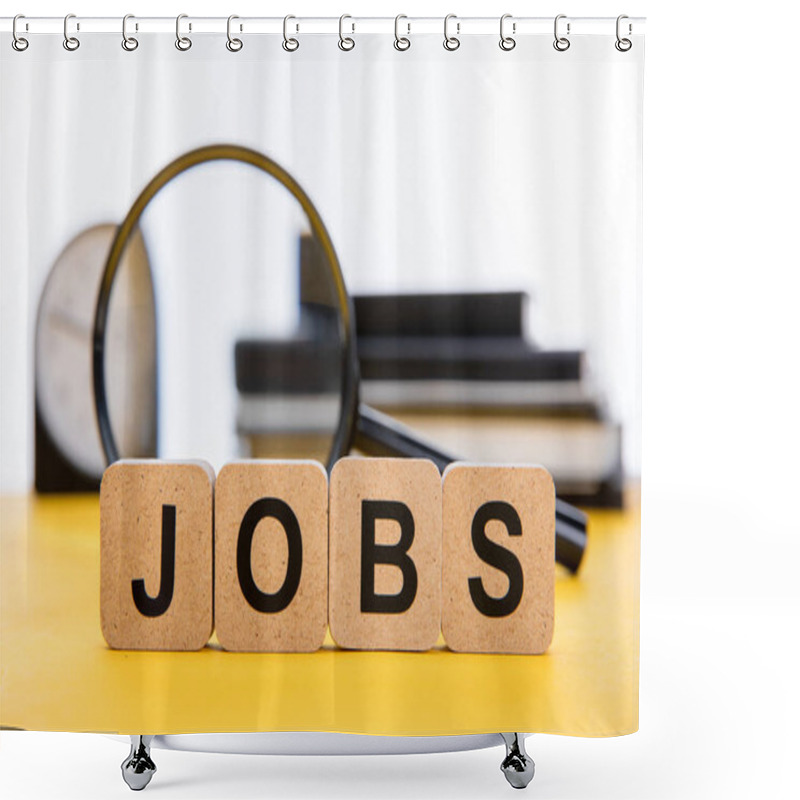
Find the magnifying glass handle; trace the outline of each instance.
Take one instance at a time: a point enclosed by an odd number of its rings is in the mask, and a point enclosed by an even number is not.
[[[376,456],[423,458],[433,461],[442,473],[450,463],[460,460],[421,438],[406,426],[364,404],[360,404],[356,424],[354,446],[366,454]],[[574,573],[578,571],[586,545],[588,517],[584,512],[557,498],[555,531],[556,537],[556,561]]]

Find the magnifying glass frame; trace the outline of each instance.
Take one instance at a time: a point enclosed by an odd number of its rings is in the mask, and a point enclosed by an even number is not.
[[[109,465],[119,459],[119,453],[111,426],[105,384],[104,348],[111,291],[128,240],[148,205],[161,189],[185,171],[200,164],[225,160],[249,164],[272,176],[291,193],[304,210],[330,270],[340,314],[340,333],[342,337],[341,364],[340,415],[327,460],[328,472],[338,459],[347,454],[354,442],[366,454],[429,458],[442,470],[455,458],[422,440],[399,423],[358,402],[359,371],[356,347],[354,312],[331,239],[318,211],[300,185],[284,168],[262,153],[237,145],[222,144],[197,148],[177,158],[158,173],[141,192],[116,232],[104,269],[96,305],[93,336],[93,383],[98,424],[103,451]],[[587,534],[587,515],[557,498],[556,503],[556,560],[572,572],[577,572],[585,549]]]
[[[340,266],[329,234],[317,209],[297,181],[279,164],[260,152],[239,145],[221,144],[202,147],[188,152],[171,162],[150,181],[137,198],[118,228],[107,258],[96,302],[93,336],[93,384],[98,425],[103,451],[108,465],[119,459],[119,452],[111,425],[106,391],[104,351],[111,291],[128,241],[146,208],[162,188],[186,171],[198,165],[216,161],[236,161],[256,167],[274,178],[292,194],[304,211],[328,265],[338,306],[342,342],[341,355],[340,414],[327,459],[327,467],[329,471],[337,460],[349,452],[357,419],[359,374],[355,342],[355,325],[352,303],[347,293]]]

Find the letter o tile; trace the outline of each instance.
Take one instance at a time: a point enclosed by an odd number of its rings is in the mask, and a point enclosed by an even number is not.
[[[252,461],[226,463],[217,479],[215,521],[215,609],[217,638],[225,650],[251,652],[313,652],[322,646],[327,627],[328,492],[327,473],[316,461]]]

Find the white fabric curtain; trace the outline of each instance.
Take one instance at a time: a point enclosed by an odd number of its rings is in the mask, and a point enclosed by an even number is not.
[[[202,145],[225,142],[248,146],[269,155],[293,174],[315,202],[331,234],[351,293],[523,290],[529,293],[528,334],[542,348],[584,348],[611,415],[624,424],[627,469],[638,470],[638,274],[640,247],[643,38],[637,36],[629,53],[616,50],[613,25],[605,35],[573,36],[569,51],[556,52],[551,35],[519,35],[514,51],[502,52],[496,35],[463,36],[459,50],[446,52],[440,35],[418,34],[407,52],[394,50],[392,35],[359,35],[353,51],[341,52],[335,34],[304,36],[296,53],[284,52],[279,35],[251,36],[238,54],[226,51],[224,34],[197,36],[188,52],[177,51],[174,34],[142,33],[137,51],[122,50],[119,34],[86,33],[77,51],[66,52],[61,34],[36,34],[26,52],[0,47],[0,151],[2,307],[2,490],[26,489],[32,477],[33,337],[38,300],[51,267],[69,241],[92,225],[120,222],[147,181],[178,154]],[[291,276],[264,268],[264,253],[276,261],[297,246],[291,206],[266,214],[274,188],[260,176],[209,171],[185,178],[143,226],[153,266],[156,297],[172,297],[169,314],[159,320],[159,347],[170,353],[169,340],[191,336],[199,361],[229,360],[230,350],[191,308],[235,310],[241,330],[279,330],[292,323]],[[199,365],[176,360],[174,390],[160,400],[160,430],[167,450],[225,461],[230,442],[198,438],[196,408],[205,404],[204,413],[227,415],[235,402],[233,381],[200,403],[179,374]],[[176,240],[171,234],[180,220],[192,220],[198,235]],[[236,252],[253,255],[234,266],[227,262],[234,243]],[[225,236],[199,236],[212,226]]]

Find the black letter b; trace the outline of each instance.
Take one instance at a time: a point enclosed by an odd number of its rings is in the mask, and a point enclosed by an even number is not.
[[[403,613],[411,607],[416,596],[418,581],[416,568],[408,553],[414,539],[414,520],[410,510],[404,503],[397,501],[384,501],[362,500],[361,526],[362,530],[361,545],[361,613]],[[375,567],[376,563],[397,566],[402,571],[403,583],[400,592],[394,595],[375,594]],[[396,521],[400,526],[401,535],[398,543],[393,545],[376,544],[375,539],[375,524],[377,519],[390,519]]]

